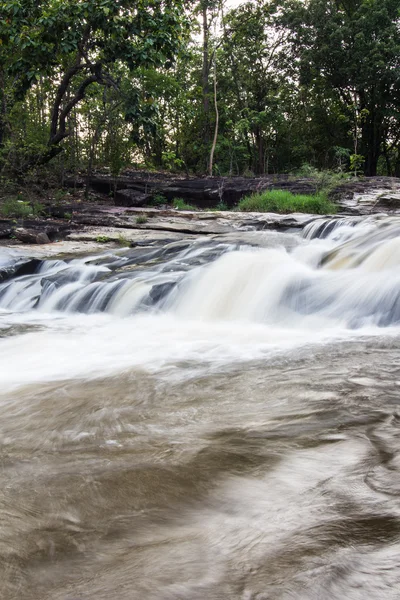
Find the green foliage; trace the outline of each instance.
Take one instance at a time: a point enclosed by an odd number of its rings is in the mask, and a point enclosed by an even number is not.
[[[109,236],[101,235],[100,235],[96,237],[95,240],[98,243],[108,243],[114,241]]]
[[[365,160],[364,156],[357,154],[354,154],[350,155],[350,170],[354,172],[355,176],[357,176],[357,172],[360,171],[363,165]]]
[[[194,206],[185,202],[185,200],[181,198],[174,198],[172,202],[173,207],[177,210],[186,211],[193,211],[198,209]]]
[[[337,210],[335,204],[329,201],[324,194],[306,195],[293,194],[290,192],[279,190],[272,190],[245,197],[238,203],[238,210],[249,212],[270,212],[281,213],[300,212],[314,214],[334,214]]]
[[[66,196],[70,193],[67,190],[63,189],[60,188],[55,190],[53,198],[55,203],[58,204],[63,200],[65,200]]]
[[[146,215],[138,215],[140,216],[136,217],[136,224],[143,224],[147,223],[148,219]]]
[[[210,24],[218,11],[219,2],[210,2],[103,0],[0,0],[0,179],[19,183],[15,190],[1,189],[11,197],[23,181],[52,180],[55,188],[72,175],[77,182],[101,169],[116,179],[125,169],[141,167],[149,171],[163,170],[201,174],[206,172],[215,121],[212,71],[204,84],[204,66],[216,59],[219,124],[213,171],[221,176],[295,173],[315,180],[315,190],[329,192],[339,181],[334,173],[363,172],[373,175],[379,163],[379,173],[400,176],[400,34],[398,0],[359,0],[345,3],[333,0],[270,0],[244,1],[220,14],[221,29],[208,28],[208,63],[204,63],[202,40],[198,37],[198,13],[205,7]],[[168,202],[157,194],[150,204],[158,207]],[[63,200],[64,191],[56,192],[55,203]],[[41,165],[52,160],[46,172]],[[193,35],[188,41],[189,25]]]
[[[3,0],[0,4],[0,81],[5,83],[0,91],[0,96],[7,94],[7,102],[0,101],[0,106],[11,108],[28,97],[28,92],[43,81],[52,83],[55,93],[50,94],[50,119],[45,125],[48,146],[40,149],[35,145],[28,154],[27,165],[51,160],[60,153],[60,143],[71,135],[66,122],[73,111],[88,95],[93,85],[124,92],[124,109],[126,120],[132,124],[131,135],[137,138],[142,131],[147,134],[154,126],[152,106],[154,101],[149,94],[140,94],[133,76],[142,68],[172,68],[178,50],[185,41],[188,24],[183,0],[163,2],[148,0],[133,3],[129,0],[101,0],[97,1],[65,0],[44,0],[40,2],[12,0]],[[117,146],[111,162],[113,174],[119,173],[123,165],[122,154],[118,155]],[[7,131],[4,113],[0,117],[0,146]],[[131,77],[125,77],[125,90],[121,90],[119,79],[122,70]]]
[[[23,200],[21,195],[14,197],[9,197],[0,204],[0,214],[7,218],[16,218],[37,217],[45,214],[45,206],[38,202],[32,203],[26,200]]]
[[[0,211],[2,215],[7,218],[21,218],[28,217],[33,215],[33,211],[32,207],[29,202],[21,200],[17,198],[8,198],[0,205]]]
[[[164,151],[161,156],[162,160],[162,166],[167,169],[173,171],[179,171],[183,169],[185,165],[183,160],[177,156],[175,152],[171,151]]]
[[[119,235],[118,238],[118,244],[122,247],[130,247],[130,241],[122,235]]]
[[[295,176],[305,177],[309,178],[315,186],[315,192],[324,194],[328,196],[339,185],[345,180],[349,178],[349,173],[337,172],[326,170],[320,171],[310,164],[304,163],[301,168],[295,171]]]
[[[400,67],[399,3],[392,0],[362,0],[346,3],[334,0],[310,0],[306,3],[295,0],[282,15],[283,22],[292,30],[293,45],[299,59],[300,73],[300,82],[309,89],[318,88],[328,90],[341,101],[351,127],[349,134],[352,138],[354,154],[359,154],[358,145],[365,158],[365,174],[375,175],[379,156],[383,149],[382,142],[400,109],[400,88],[398,84],[398,74]]]
[[[167,200],[164,195],[160,193],[156,193],[153,197],[149,202],[148,204],[151,206],[157,207],[160,206],[167,204]]]
[[[46,209],[45,205],[39,202],[33,202],[32,205],[32,209],[34,216],[42,216],[46,215]]]
[[[334,146],[332,149],[334,155],[334,159],[336,164],[334,165],[337,172],[342,173],[345,171],[346,167],[349,163],[351,151],[347,148],[338,146]]]

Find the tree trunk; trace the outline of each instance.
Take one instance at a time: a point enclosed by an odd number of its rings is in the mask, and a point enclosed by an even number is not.
[[[368,106],[368,114],[362,124],[362,137],[363,153],[365,157],[364,174],[367,176],[376,176],[377,172],[378,161],[381,154],[382,136],[382,119],[374,107]]]
[[[256,168],[255,170],[258,175],[264,174],[264,159],[263,138],[261,128],[257,126],[256,128],[255,135],[256,151],[257,157]]]
[[[213,142],[210,154],[209,165],[209,175],[212,176],[213,172],[213,164],[214,154],[216,146],[218,136],[219,120],[219,115],[217,97],[217,81],[216,62],[216,58],[214,53],[214,95],[215,117],[215,126]]]
[[[0,70],[0,149],[4,144],[6,132],[6,116],[7,110],[6,99],[5,78],[4,74],[2,70]]]
[[[210,110],[209,101],[209,73],[210,69],[209,56],[209,31],[207,9],[207,1],[203,0],[202,5],[202,17],[203,39],[203,56],[202,79],[203,110],[204,116],[204,129],[203,134],[204,144],[208,146],[210,139],[210,118],[209,114]]]
[[[394,169],[394,176],[400,178],[400,147],[397,147],[397,154]]]

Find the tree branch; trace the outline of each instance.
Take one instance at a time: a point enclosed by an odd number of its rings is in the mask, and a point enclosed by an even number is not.
[[[57,114],[57,120],[55,124],[55,131],[52,130],[50,140],[50,145],[56,145],[70,134],[66,131],[66,120],[69,114],[72,110],[85,96],[86,90],[88,86],[95,82],[101,82],[101,75],[97,74],[93,74],[82,82],[73,98],[69,101],[61,112],[61,114]]]

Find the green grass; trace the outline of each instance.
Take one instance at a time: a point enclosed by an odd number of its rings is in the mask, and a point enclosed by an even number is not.
[[[272,190],[244,197],[239,203],[237,208],[241,211],[252,212],[271,212],[284,214],[294,212],[298,212],[314,214],[331,214],[337,211],[336,205],[329,201],[325,194],[308,195],[294,194],[290,192],[281,190]]]
[[[184,199],[180,198],[174,198],[172,202],[173,208],[177,209],[178,210],[187,210],[189,211],[196,210],[196,207],[190,204],[187,204]]]
[[[127,238],[122,235],[119,235],[118,238],[118,244],[122,247],[130,247],[130,242]]]
[[[136,217],[136,224],[143,224],[147,223],[148,219],[147,216],[143,215],[138,215],[140,216]]]

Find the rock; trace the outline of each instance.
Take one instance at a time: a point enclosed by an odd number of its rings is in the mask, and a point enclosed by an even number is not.
[[[93,190],[107,196],[116,189],[116,205],[129,207],[142,206],[157,194],[161,194],[170,202],[175,198],[181,198],[189,204],[193,204],[199,208],[208,208],[215,207],[221,202],[230,208],[235,206],[246,195],[261,191],[277,189],[289,191],[293,193],[314,194],[318,187],[318,181],[311,177],[297,177],[286,174],[267,175],[260,177],[202,177],[180,176],[163,173],[155,173],[139,171],[129,171],[115,179],[106,174],[96,173],[91,177],[90,186]],[[379,193],[386,192],[388,196],[387,203],[390,210],[398,210],[397,195],[400,189],[400,179],[385,177],[373,177],[369,178],[348,179],[339,184],[329,194],[332,199],[343,202],[343,208],[347,211],[354,211],[350,200],[357,194],[364,195],[370,191],[374,191],[379,189]],[[76,180],[67,180],[66,185],[76,186]],[[367,211],[366,207],[361,207],[361,215]]]
[[[108,195],[116,188],[116,205],[131,207],[144,205],[157,194],[163,195],[170,203],[176,198],[180,198],[201,208],[211,208],[222,202],[230,207],[235,206],[243,196],[255,192],[272,189],[284,189],[297,193],[316,193],[316,182],[311,178],[294,178],[287,175],[273,175],[249,178],[241,177],[182,177],[159,173],[131,172],[115,179],[105,175],[98,174],[91,176],[90,187],[97,192]]]
[[[31,229],[20,228],[16,228],[14,231],[15,238],[24,243],[33,244],[46,244],[51,242],[48,236],[45,232],[39,232],[35,230]]]
[[[12,235],[13,227],[12,223],[10,219],[1,219],[0,222],[0,238],[8,238]]]
[[[376,205],[381,208],[384,207],[390,210],[395,210],[400,208],[400,192],[396,193],[392,193],[384,194],[377,198]]]
[[[39,244],[44,244],[51,243],[51,241],[46,233],[42,232],[41,232],[36,235],[36,243]]]
[[[147,203],[152,199],[152,194],[142,193],[136,189],[124,189],[117,191],[115,199],[115,203],[117,206],[132,207],[139,207],[143,206]]]
[[[43,261],[38,259],[23,258],[14,261],[10,264],[5,265],[0,268],[0,282],[3,282],[13,277],[25,275],[30,275],[36,273]]]

